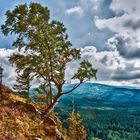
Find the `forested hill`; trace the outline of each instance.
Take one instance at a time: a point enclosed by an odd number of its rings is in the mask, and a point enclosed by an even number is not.
[[[71,93],[67,95],[62,98],[59,105],[62,105],[63,107],[63,104],[68,106],[72,104],[73,96],[75,99],[75,104],[76,106],[85,107],[93,107],[97,106],[101,107],[119,107],[140,108],[140,89],[131,87],[115,86],[111,86],[99,84],[93,83],[83,83],[81,86]],[[70,89],[76,85],[74,84],[70,84],[72,85],[65,85],[64,90],[66,91]]]
[[[120,87],[104,85],[100,84],[88,83],[84,83],[72,93],[63,97],[58,104],[56,108],[57,112],[59,112],[59,114],[64,121],[64,125],[66,123],[65,118],[67,118],[66,114],[68,114],[73,108],[73,104],[74,102],[74,107],[76,111],[79,111],[84,121],[84,124],[86,128],[88,136],[88,140],[91,140],[91,137],[94,136],[99,138],[103,140],[139,140],[140,136],[140,89],[136,88],[128,87]],[[67,90],[76,85],[73,84],[71,85],[66,85],[63,90]]]

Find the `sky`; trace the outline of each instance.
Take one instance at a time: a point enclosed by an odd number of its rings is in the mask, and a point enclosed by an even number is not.
[[[0,5],[0,25],[4,23],[5,19],[4,15],[7,10],[12,9],[17,5],[23,3],[38,2],[45,6],[49,7],[51,14],[51,19],[59,20],[64,24],[67,29],[67,32],[69,36],[69,39],[75,48],[80,48],[81,52],[82,60],[87,60],[91,62],[94,68],[98,69],[97,80],[91,79],[95,82],[113,85],[118,85],[135,86],[140,87],[140,15],[139,17],[140,10],[139,6],[140,4],[140,0],[68,0],[17,0],[12,0],[4,1],[0,0],[2,2]],[[12,42],[16,38],[13,36],[4,37],[0,31],[0,60],[4,68],[4,83],[12,86],[15,82],[15,67],[10,65],[7,57],[11,54],[16,51],[12,46]],[[68,80],[71,78],[78,66],[78,62],[72,62],[67,66],[66,73],[66,79]]]

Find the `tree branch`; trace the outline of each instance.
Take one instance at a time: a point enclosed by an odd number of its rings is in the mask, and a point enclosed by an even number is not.
[[[77,88],[83,83],[81,81],[80,83],[74,86],[75,87],[70,90],[62,93],[62,95],[67,94],[73,91]]]
[[[43,76],[43,74],[39,72],[38,72],[43,79],[47,81],[48,79],[44,77],[46,76]]]

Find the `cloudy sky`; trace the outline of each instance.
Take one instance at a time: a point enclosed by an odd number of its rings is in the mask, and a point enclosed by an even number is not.
[[[39,2],[50,9],[51,13],[51,18],[63,22],[67,29],[68,35],[69,33],[69,38],[73,45],[72,47],[81,48],[82,59],[88,59],[98,71],[97,78],[96,82],[108,84],[121,85],[135,86],[140,87],[140,14],[140,0],[68,0],[31,0],[34,2]],[[5,69],[4,76],[4,80],[5,84],[9,84],[10,80],[11,87],[15,80],[15,74],[14,72],[15,68],[10,65],[7,60],[7,56],[8,56],[16,50],[11,45],[15,37],[13,36],[4,37],[0,32],[0,60],[2,64]],[[3,1],[0,5],[0,24],[4,23],[5,18],[4,16],[5,10],[12,9],[18,4],[31,2],[30,0],[9,0],[7,1]],[[72,76],[76,67],[77,63],[75,62],[67,66],[66,77],[68,78]]]

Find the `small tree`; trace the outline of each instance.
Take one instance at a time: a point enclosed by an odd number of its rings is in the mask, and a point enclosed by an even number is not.
[[[30,71],[25,72],[27,71],[24,71],[24,72],[17,75],[17,80],[16,78],[17,84],[15,84],[13,88],[16,90],[18,90],[20,92],[27,94],[27,97],[29,97],[29,90],[31,86],[30,81],[31,83],[32,77],[30,75]]]
[[[47,7],[44,7],[37,3],[32,3],[28,6],[25,4],[17,6],[14,10],[6,12],[6,19],[5,24],[1,26],[2,31],[4,35],[12,34],[16,34],[17,38],[12,45],[17,48],[19,52],[12,55],[9,60],[10,62],[15,64],[18,72],[30,70],[30,74],[34,80],[36,78],[41,78],[45,84],[48,90],[47,95],[49,91],[49,96],[51,100],[49,104],[43,114],[49,114],[53,109],[60,98],[62,96],[69,93],[74,90],[85,80],[89,79],[96,76],[97,70],[93,69],[91,64],[87,61],[80,62],[80,66],[76,74],[71,78],[80,80],[78,84],[70,90],[66,92],[63,92],[62,88],[65,83],[65,71],[67,63],[76,60],[80,59],[80,49],[71,48],[71,44],[68,40],[68,36],[66,33],[66,29],[63,24],[57,21],[50,20],[50,13]],[[58,92],[53,96],[53,90],[54,84]]]
[[[82,124],[82,119],[80,118],[80,114],[79,113],[75,113],[73,112],[68,119],[69,125],[68,131],[68,135],[70,138],[70,140],[86,140],[87,134],[85,129],[83,125]]]

